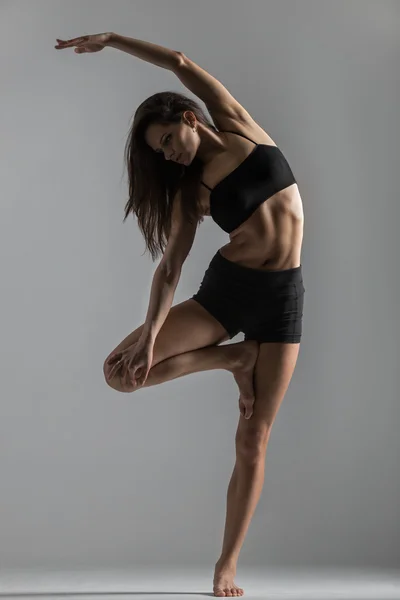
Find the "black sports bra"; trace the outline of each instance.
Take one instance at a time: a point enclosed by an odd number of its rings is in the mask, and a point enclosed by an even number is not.
[[[210,190],[210,216],[225,232],[230,233],[249,218],[261,204],[276,193],[297,182],[289,165],[281,151],[277,146],[265,144],[257,144],[239,132],[227,131],[241,136],[256,144],[252,152],[230,173],[225,177],[212,189],[202,181],[200,182]]]

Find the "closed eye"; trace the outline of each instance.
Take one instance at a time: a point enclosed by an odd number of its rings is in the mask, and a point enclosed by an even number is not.
[[[171,138],[171,134],[169,134],[163,139],[162,146],[163,146],[167,144],[167,139],[169,144],[169,138]],[[156,152],[161,154],[164,152],[161,150],[156,150]]]

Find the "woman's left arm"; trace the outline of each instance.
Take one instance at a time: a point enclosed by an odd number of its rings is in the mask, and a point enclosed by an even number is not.
[[[112,47],[126,52],[143,60],[174,72],[183,84],[206,104],[209,109],[223,112],[232,118],[247,122],[253,122],[249,114],[220,81],[187,57],[181,52],[173,50],[148,42],[120,35],[112,32],[84,36],[65,41],[57,39],[57,49],[66,48],[76,46],[75,51],[80,54],[86,52],[96,52],[106,47]]]
[[[119,35],[109,32],[110,40],[107,45],[127,52],[144,60],[173,71],[185,86],[206,104],[208,108],[223,112],[233,119],[237,119],[243,122],[252,122],[250,115],[221,82],[181,52],[172,50],[147,42]]]
[[[126,52],[143,60],[166,69],[174,71],[180,64],[182,57],[180,52],[173,50],[148,42],[120,35],[113,32],[107,32],[107,46]]]

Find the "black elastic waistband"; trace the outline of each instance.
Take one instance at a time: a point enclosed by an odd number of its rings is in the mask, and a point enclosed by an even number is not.
[[[241,265],[226,259],[218,250],[211,261],[210,266],[229,274],[238,277],[241,281],[258,282],[264,282],[273,285],[280,285],[289,282],[294,283],[302,281],[302,265],[293,268],[281,270],[267,270],[257,269]]]

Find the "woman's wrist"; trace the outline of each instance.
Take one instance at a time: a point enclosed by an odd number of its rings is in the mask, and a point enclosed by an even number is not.
[[[114,40],[115,42],[116,34],[113,32],[107,32],[105,33],[106,39],[105,44],[108,45],[110,45]]]
[[[156,335],[153,330],[149,329],[145,329],[147,328],[145,326],[142,331],[141,335],[138,341],[146,345],[149,345],[154,346]]]

